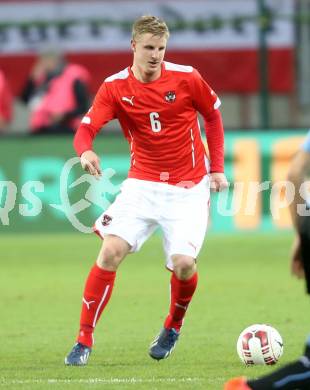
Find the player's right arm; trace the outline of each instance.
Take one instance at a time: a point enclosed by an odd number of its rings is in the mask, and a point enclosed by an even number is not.
[[[100,130],[105,124],[116,117],[116,111],[114,105],[114,99],[105,82],[104,82],[97,93],[91,107],[83,118],[74,138],[74,147],[77,154],[80,157],[82,168],[96,177],[101,176],[100,160],[97,154],[93,150],[93,141]]]
[[[289,171],[288,175],[288,179],[294,186],[295,190],[295,194],[293,202],[289,206],[292,220],[294,228],[296,233],[292,249],[291,266],[291,270],[293,274],[300,278],[304,276],[304,270],[300,244],[300,237],[299,232],[300,226],[300,216],[298,210],[298,205],[303,205],[305,202],[300,193],[300,189],[302,184],[305,180],[306,176],[310,169],[310,130],[307,137],[307,138],[301,150],[297,153],[292,162]]]

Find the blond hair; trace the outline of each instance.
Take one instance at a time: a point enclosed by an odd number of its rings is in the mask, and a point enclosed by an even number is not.
[[[137,37],[141,35],[146,33],[150,33],[156,36],[165,36],[167,40],[168,39],[170,34],[169,35],[169,30],[167,25],[164,20],[161,19],[154,16],[149,15],[145,15],[140,17],[134,22],[132,29],[132,39],[137,41]]]

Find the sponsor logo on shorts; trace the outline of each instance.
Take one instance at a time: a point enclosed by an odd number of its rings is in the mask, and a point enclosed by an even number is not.
[[[102,218],[102,224],[103,226],[107,226],[111,223],[112,219],[112,217],[106,214],[104,214]]]
[[[197,248],[193,243],[189,241],[188,243],[193,249],[194,247],[195,252],[197,249]]]

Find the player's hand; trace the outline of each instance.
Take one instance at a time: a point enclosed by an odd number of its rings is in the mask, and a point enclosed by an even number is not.
[[[102,172],[100,166],[100,160],[96,153],[90,150],[83,152],[81,156],[80,157],[80,161],[83,169],[93,176],[98,179],[102,176]]]
[[[294,241],[292,249],[291,266],[291,271],[293,275],[300,279],[305,277],[304,266],[301,253],[300,238],[298,234],[297,234]]]
[[[224,190],[228,188],[228,182],[224,173],[219,173],[215,172],[210,174],[210,188],[212,192],[219,192]]]

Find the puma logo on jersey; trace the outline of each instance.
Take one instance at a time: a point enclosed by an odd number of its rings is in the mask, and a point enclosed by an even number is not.
[[[129,98],[125,96],[123,98],[122,96],[122,101],[123,101],[127,102],[133,106],[134,106],[133,100],[135,96],[133,96],[130,98]]]

